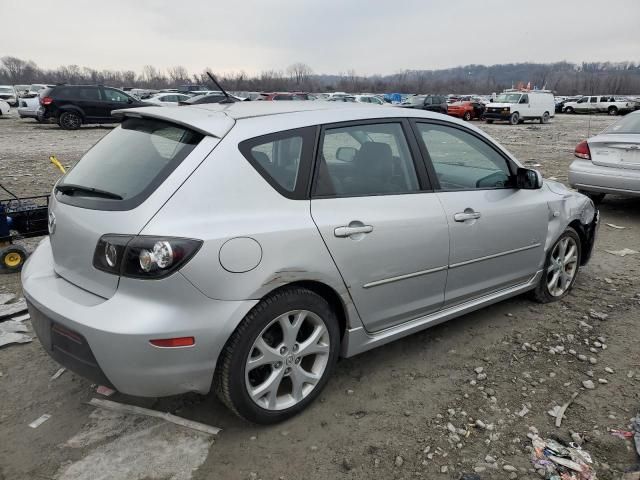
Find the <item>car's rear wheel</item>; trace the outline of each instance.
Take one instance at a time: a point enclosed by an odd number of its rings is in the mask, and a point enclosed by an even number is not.
[[[571,114],[575,113],[574,112],[574,109],[571,107],[567,107],[564,109],[564,113]]]
[[[280,422],[302,411],[317,397],[326,384],[337,360],[340,340],[340,331],[336,315],[326,300],[317,294],[305,288],[287,288],[261,301],[243,320],[227,343],[220,357],[214,383],[217,395],[231,410],[241,417],[254,423],[267,424]]]
[[[466,121],[471,121],[472,117],[472,116],[471,112],[467,111],[463,114],[463,119]]]
[[[540,117],[540,122],[541,124],[545,124],[549,122],[550,115],[548,112],[544,112],[541,118]]]
[[[572,228],[568,227],[551,248],[548,253],[543,274],[539,284],[533,292],[533,296],[535,300],[541,303],[547,303],[559,300],[568,294],[576,280],[579,268],[581,256],[581,246],[580,239],[576,231]]]
[[[519,123],[520,119],[519,114],[516,112],[515,112],[510,116],[509,121],[511,125],[516,125]]]
[[[618,108],[614,106],[610,106],[608,109],[608,114],[612,116],[614,116],[618,114]]]
[[[66,130],[75,130],[80,128],[82,124],[82,117],[78,113],[74,112],[65,112],[60,115],[59,120],[59,126]]]
[[[606,193],[593,192],[581,190],[578,192],[588,197],[592,200],[595,205],[597,205],[601,203],[605,197]]]

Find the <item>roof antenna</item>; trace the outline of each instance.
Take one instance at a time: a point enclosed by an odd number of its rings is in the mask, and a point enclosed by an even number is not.
[[[212,74],[208,71],[206,73],[216,86],[223,94],[226,98],[226,99],[218,103],[234,103],[234,102],[229,95],[221,86]]]

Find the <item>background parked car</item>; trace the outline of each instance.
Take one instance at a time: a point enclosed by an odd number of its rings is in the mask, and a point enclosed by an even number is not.
[[[482,119],[485,109],[485,105],[478,101],[462,101],[460,102],[456,102],[448,105],[448,114],[455,117],[461,118],[468,121],[475,119]]]
[[[112,111],[117,109],[138,107],[151,105],[135,98],[120,90],[110,87],[90,85],[61,85],[51,88],[46,88],[42,90],[39,96],[40,105],[39,118],[43,120],[53,119],[64,129],[79,129],[83,123],[116,123],[121,120],[111,115]]]
[[[547,123],[555,114],[555,104],[553,95],[550,91],[536,90],[531,91],[507,90],[496,97],[496,101],[491,103],[487,104],[484,116],[487,123],[492,123],[495,121],[506,121],[513,125],[522,123],[526,120],[538,120],[542,123]]]
[[[378,105],[383,105],[384,101],[378,97],[373,95],[367,95],[363,94],[361,95],[354,95],[353,97],[356,103],[366,103]]]
[[[572,102],[576,102],[582,98],[582,96],[574,96],[572,97],[568,97],[558,100],[555,104],[555,112],[558,113],[564,113],[564,108],[566,104]]]
[[[274,92],[268,93],[266,92],[261,94],[257,100],[269,101],[306,100],[310,100],[315,99],[315,97],[305,92]]]
[[[145,102],[163,106],[177,106],[180,102],[184,102],[189,100],[193,97],[185,94],[175,93],[159,93],[145,99]]]
[[[232,102],[232,103],[241,101],[242,100],[230,94],[228,98],[221,93],[217,92],[212,94],[206,94],[198,95],[191,97],[186,100],[179,102],[179,105],[188,105],[207,104],[227,102]]]
[[[569,171],[569,182],[572,187],[592,198],[595,202],[599,202],[609,193],[631,196],[640,196],[640,110],[626,116],[607,128],[601,133],[580,143],[576,146],[574,154],[576,158],[570,166]]]
[[[42,121],[39,115],[40,108],[41,108],[38,96],[27,96],[19,99],[19,106],[17,109],[20,118],[33,118],[40,122]]]
[[[10,105],[6,102],[4,100],[0,100],[0,115],[8,115],[10,110]]]
[[[0,85],[0,99],[5,101],[11,105],[9,106],[18,107],[18,94],[14,86],[10,85]]]
[[[399,105],[400,107],[409,108],[421,109],[445,114],[448,112],[447,97],[443,95],[414,95],[406,99]]]
[[[566,102],[563,108],[565,113],[606,113],[610,115],[616,115],[620,113],[627,113],[635,110],[635,103],[629,100],[616,99],[613,95],[600,95],[596,96],[585,96],[574,102]]]

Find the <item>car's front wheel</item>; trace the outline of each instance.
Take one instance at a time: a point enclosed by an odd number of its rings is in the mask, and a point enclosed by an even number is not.
[[[581,258],[581,246],[580,239],[576,231],[569,226],[562,235],[561,235],[548,252],[544,271],[541,279],[533,294],[534,299],[541,303],[547,303],[559,300],[567,295],[576,280]]]
[[[282,421],[300,412],[314,400],[325,386],[338,358],[340,338],[340,330],[336,316],[328,302],[316,293],[304,288],[287,288],[261,301],[243,320],[227,343],[219,359],[214,385],[219,398],[235,413],[246,420],[261,424],[269,424]]]
[[[471,112],[467,111],[466,111],[463,116],[463,119],[466,121],[471,121],[472,117],[472,116]]]
[[[509,121],[511,125],[516,125],[520,122],[520,118],[518,113],[516,112],[515,112],[510,116]]]
[[[540,122],[541,124],[545,124],[549,122],[550,115],[548,112],[544,112],[543,116],[540,118]]]
[[[60,115],[59,120],[59,126],[64,129],[69,130],[75,130],[80,128],[82,124],[82,117],[78,113],[74,112],[65,112]]]

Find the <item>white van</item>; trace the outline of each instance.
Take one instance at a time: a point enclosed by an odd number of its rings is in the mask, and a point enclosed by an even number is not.
[[[555,115],[555,106],[553,93],[549,91],[537,90],[532,91],[506,91],[496,97],[495,102],[487,104],[484,116],[487,123],[492,123],[497,120],[507,121],[513,125],[520,123],[526,120],[538,120],[542,123],[547,123],[549,119]]]

